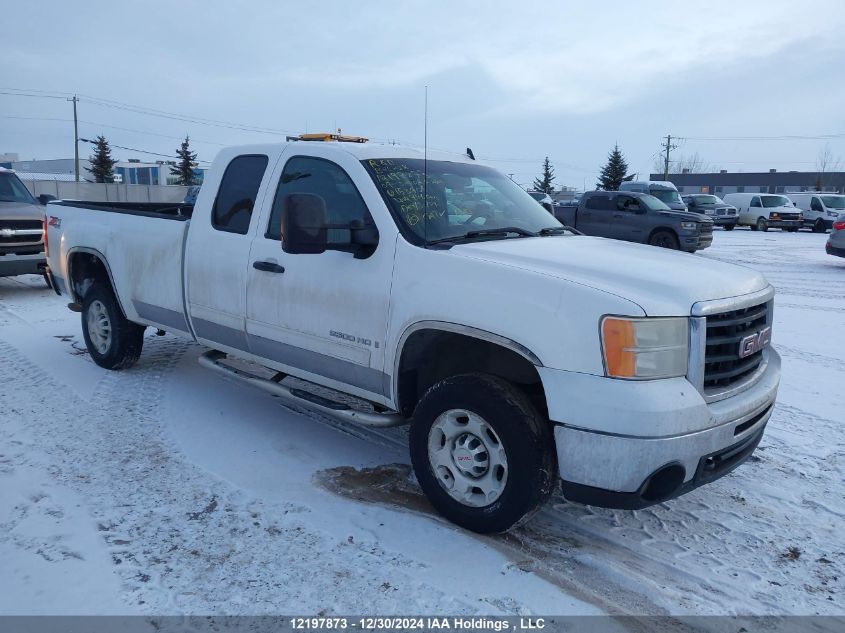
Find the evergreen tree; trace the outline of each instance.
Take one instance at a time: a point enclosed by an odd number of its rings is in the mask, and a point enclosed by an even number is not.
[[[614,191],[618,190],[626,175],[628,166],[621,151],[619,150],[618,143],[610,153],[606,164],[601,171],[597,189],[609,191]]]
[[[552,183],[555,178],[554,173],[554,169],[552,166],[548,157],[546,157],[543,163],[543,170],[540,178],[535,178],[533,184],[533,189],[537,191],[541,191],[550,195],[553,191],[553,187]]]
[[[96,138],[94,155],[89,158],[91,164],[90,168],[85,168],[93,177],[96,183],[110,183],[114,182],[114,166],[117,161],[112,158],[109,144],[105,137],[101,135]]]
[[[185,140],[181,144],[180,148],[176,152],[179,159],[178,163],[170,169],[170,174],[177,177],[176,185],[190,186],[196,184],[196,180],[194,170],[197,165],[196,159],[198,153],[190,151],[189,144],[189,138],[186,134]]]

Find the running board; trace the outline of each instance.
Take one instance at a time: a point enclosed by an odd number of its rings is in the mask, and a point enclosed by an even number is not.
[[[303,405],[334,417],[364,425],[376,427],[389,427],[401,425],[408,422],[397,412],[373,413],[364,412],[353,409],[349,406],[300,389],[287,387],[272,379],[263,378],[249,372],[232,367],[223,363],[227,356],[225,353],[215,350],[210,350],[199,357],[198,362],[203,366],[229,377],[243,381],[294,404]]]

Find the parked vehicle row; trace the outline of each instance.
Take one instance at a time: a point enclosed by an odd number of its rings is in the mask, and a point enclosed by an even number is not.
[[[508,177],[471,159],[403,147],[334,140],[226,148],[217,155],[193,207],[60,202],[47,205],[48,260],[55,287],[81,315],[82,329],[91,358],[103,368],[125,369],[139,359],[147,326],[186,336],[211,349],[200,358],[204,366],[293,402],[360,423],[381,426],[410,423],[410,453],[417,480],[436,509],[457,524],[481,532],[503,531],[538,508],[562,480],[563,495],[573,501],[618,508],[638,508],[670,499],[727,474],[753,454],[772,412],[780,378],[780,357],[770,345],[774,290],[761,274],[747,268],[648,247],[576,234],[562,225]],[[583,211],[624,215],[622,220],[671,227],[687,249],[706,246],[714,222],[703,215],[673,211],[648,193],[604,192],[585,197]],[[287,374],[344,393],[335,401],[281,381]],[[229,365],[228,358],[244,359],[273,369],[272,379]],[[585,229],[588,221],[580,208],[570,222]],[[351,407],[348,395],[363,400],[367,406]]]

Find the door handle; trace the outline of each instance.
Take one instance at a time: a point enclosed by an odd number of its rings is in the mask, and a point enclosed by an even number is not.
[[[261,271],[275,273],[285,273],[285,268],[278,264],[272,262],[264,261],[256,261],[252,263],[254,268]]]

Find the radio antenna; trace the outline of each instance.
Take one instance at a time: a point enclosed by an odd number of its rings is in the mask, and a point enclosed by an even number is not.
[[[425,85],[424,108],[424,238],[427,243],[427,221],[428,217],[427,208],[427,126],[427,114],[428,92],[428,85]]]

